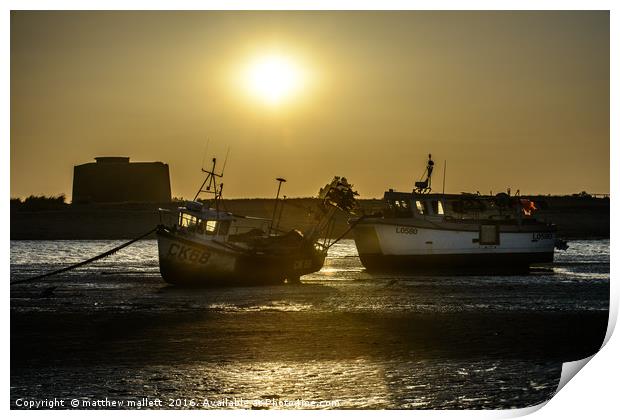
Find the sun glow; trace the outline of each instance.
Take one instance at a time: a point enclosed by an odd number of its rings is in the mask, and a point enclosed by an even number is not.
[[[305,77],[300,67],[291,59],[285,56],[276,54],[259,56],[249,64],[245,73],[245,79],[246,87],[251,95],[265,103],[273,106],[278,105],[289,99],[295,94],[302,89]]]

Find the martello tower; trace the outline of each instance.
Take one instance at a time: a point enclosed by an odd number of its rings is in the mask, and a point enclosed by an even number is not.
[[[74,204],[93,203],[149,202],[163,203],[171,201],[171,192],[168,165],[161,162],[130,162],[130,157],[96,157],[94,162],[74,166],[73,189],[72,201]]]

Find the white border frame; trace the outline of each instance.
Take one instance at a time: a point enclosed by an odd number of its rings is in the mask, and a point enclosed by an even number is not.
[[[3,62],[2,71],[2,95],[2,130],[4,143],[1,150],[5,179],[1,186],[5,198],[0,205],[5,221],[10,220],[9,202],[10,186],[10,10],[62,10],[67,9],[90,10],[131,10],[140,9],[173,10],[370,10],[378,9],[395,10],[610,10],[610,103],[610,174],[611,214],[620,214],[616,200],[618,175],[620,170],[617,165],[618,116],[618,77],[620,70],[618,63],[618,2],[601,0],[581,1],[574,0],[562,1],[543,0],[499,1],[484,0],[467,2],[454,0],[427,2],[417,0],[407,1],[392,0],[376,1],[317,0],[313,1],[278,0],[254,1],[250,0],[212,1],[187,0],[142,2],[134,0],[83,1],[73,0],[45,1],[41,0],[8,1],[3,3],[2,23],[0,27]],[[618,339],[611,336],[617,319],[619,295],[615,282],[610,282],[611,293],[610,308],[610,320],[605,346],[595,355],[575,380],[570,381],[559,393],[546,404],[517,410],[477,411],[420,411],[416,410],[388,411],[385,415],[396,418],[414,417],[421,418],[500,418],[520,416],[534,412],[533,418],[545,419],[559,417],[571,419],[581,419],[586,416],[597,418],[608,418],[610,413],[617,412],[616,398],[619,346]],[[251,412],[252,417],[276,417],[293,415],[300,418],[323,416],[370,417],[380,413],[372,410],[332,411],[296,411],[292,412],[286,411],[267,411]],[[52,418],[83,416],[103,418],[110,414],[105,411],[49,411],[41,412],[12,410],[9,414],[17,418],[30,418],[42,415]],[[142,416],[167,417],[183,415],[194,416],[205,416],[204,412],[196,410],[185,413],[174,411],[136,411],[122,414],[129,416]],[[3,312],[2,323],[6,340],[10,326],[10,290],[8,284],[2,291]],[[4,388],[8,394],[10,388],[10,373],[9,344],[2,347],[2,368]],[[246,411],[210,411],[207,415],[223,418],[237,418],[248,415]],[[611,237],[618,238],[618,224],[611,218]],[[5,256],[10,255],[9,241],[7,237],[1,246]],[[614,279],[619,270],[612,258],[610,277]],[[3,400],[4,410],[9,411],[9,395]],[[10,278],[9,263],[5,260],[6,279]],[[579,363],[570,366],[573,371]]]

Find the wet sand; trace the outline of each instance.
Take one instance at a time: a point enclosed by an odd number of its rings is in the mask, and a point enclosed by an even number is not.
[[[53,364],[78,365],[100,363],[124,364],[175,363],[186,361],[216,362],[231,359],[287,360],[292,361],[366,357],[388,359],[405,358],[409,355],[427,358],[441,357],[460,358],[480,357],[541,358],[565,361],[581,359],[595,353],[600,347],[606,331],[607,314],[599,312],[551,313],[446,313],[428,314],[308,313],[304,312],[210,313],[197,311],[177,313],[100,313],[52,314],[38,313],[23,314],[11,313],[11,367]]]
[[[163,287],[158,305],[165,301],[165,312],[144,304],[130,308],[106,307],[103,301],[88,311],[54,306],[54,311],[32,311],[17,307],[11,312],[11,397],[13,406],[17,398],[79,398],[83,399],[116,398],[128,400],[145,397],[167,400],[175,398],[262,398],[266,397],[338,400],[341,408],[503,408],[533,405],[551,398],[557,386],[562,362],[584,358],[597,351],[606,333],[607,311],[448,311],[423,313],[407,312],[342,312],[281,310],[235,311],[202,308],[180,303],[201,300],[197,294],[210,292]],[[314,285],[276,286],[261,293],[279,300],[284,295],[323,295],[327,287]],[[39,308],[53,302],[54,298],[39,298]],[[432,295],[417,297],[432,300]]]

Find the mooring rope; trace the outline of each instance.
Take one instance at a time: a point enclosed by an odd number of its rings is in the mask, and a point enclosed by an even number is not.
[[[29,282],[37,280],[71,270],[79,267],[93,262],[111,255],[128,246],[142,239],[156,231],[158,228],[157,226],[149,231],[123,244],[105,252],[96,256],[83,261],[64,268],[29,278],[18,280],[10,283],[11,285]]]
[[[327,249],[334,245],[345,237],[348,233],[354,229],[356,225],[360,223],[362,220],[373,216],[369,215],[362,215],[362,216],[358,218],[355,222],[352,223],[348,229],[335,240],[329,244],[326,248]]]

